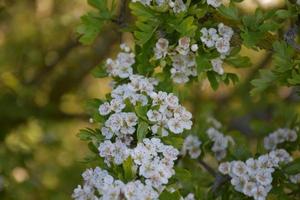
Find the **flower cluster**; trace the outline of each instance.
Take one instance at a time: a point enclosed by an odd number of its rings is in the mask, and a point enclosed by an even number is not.
[[[147,138],[143,140],[143,143],[139,143],[136,148],[131,151],[131,156],[135,164],[139,167],[138,169],[139,175],[146,179],[145,183],[155,188],[160,189],[161,186],[168,183],[168,179],[173,176],[175,172],[173,168],[174,164],[174,160],[176,160],[179,153],[177,149],[169,145],[164,145],[158,138],[154,138],[150,139]]]
[[[211,7],[217,8],[222,5],[222,0],[207,0],[207,4],[213,6]]]
[[[185,83],[189,81],[189,77],[192,76],[197,76],[196,64],[195,59],[195,53],[198,49],[198,45],[196,44],[192,44],[191,46],[191,42],[189,37],[183,37],[179,39],[178,44],[174,49],[170,45],[169,47],[169,42],[167,39],[161,38],[158,40],[154,49],[155,59],[160,59],[164,58],[168,55],[172,62],[171,75],[172,78],[175,83]]]
[[[98,147],[100,157],[103,157],[105,162],[109,167],[111,162],[112,162],[118,165],[122,164],[128,157],[130,153],[130,149],[126,146],[126,144],[119,140],[118,140],[114,143],[113,143],[109,140],[105,140],[104,142],[100,144],[99,149]]]
[[[273,150],[277,148],[277,144],[278,145],[285,142],[295,142],[297,139],[297,134],[295,130],[293,130],[286,128],[280,128],[278,129],[272,133],[271,133],[266,137],[264,139],[264,146],[266,150]]]
[[[123,51],[119,53],[118,53],[117,57],[115,60],[109,59],[106,60],[106,70],[109,75],[109,76],[122,78],[126,78],[130,77],[133,73],[133,69],[132,66],[135,62],[135,54],[131,52],[130,48],[124,44],[123,44],[120,46]]]
[[[185,138],[181,151],[182,156],[183,155],[186,155],[188,153],[191,158],[194,159],[198,158],[200,156],[201,152],[200,146],[202,142],[199,140],[197,136],[190,135]]]
[[[211,149],[214,153],[217,160],[222,160],[226,156],[228,145],[229,147],[229,143],[234,144],[233,138],[230,136],[224,136],[220,131],[215,128],[211,127],[206,132],[209,138],[209,139],[213,141],[212,149]]]
[[[159,93],[154,92],[150,95],[152,102],[151,109],[147,113],[148,120],[153,124],[151,128],[154,135],[160,132],[162,136],[168,136],[168,130],[175,134],[180,134],[186,129],[191,129],[192,125],[191,117],[192,119],[192,114],[188,111],[181,105],[179,103],[178,97],[171,93],[161,92],[157,92]]]
[[[293,183],[296,184],[300,183],[300,173],[298,174],[289,176],[289,180]]]
[[[98,199],[107,200],[117,199],[138,200],[147,199],[151,200],[158,199],[159,194],[150,186],[146,185],[139,181],[134,181],[126,183],[126,184],[119,180],[115,180],[106,170],[103,170],[98,167],[94,169],[89,169],[85,171],[82,175],[84,182],[83,186],[79,185],[74,191],[71,197],[76,200],[88,200],[86,199],[94,200]]]
[[[231,183],[237,191],[243,193],[248,196],[252,197],[256,200],[265,200],[268,194],[272,187],[272,174],[276,168],[279,168],[279,164],[284,163],[284,164],[288,163],[292,161],[291,157],[287,151],[283,149],[280,149],[269,152],[269,153],[261,156],[256,159],[251,158],[244,162],[240,161],[224,162],[219,165],[219,170],[222,174],[231,176]]]
[[[183,1],[184,0],[132,0],[132,2],[139,2],[145,5],[150,6],[167,7],[171,8],[172,9],[174,13],[178,13],[186,11],[186,6]]]
[[[202,28],[201,31],[202,35],[200,38],[203,43],[209,48],[214,48],[220,53],[220,57],[211,60],[211,63],[214,71],[221,75],[225,72],[222,66],[223,62],[223,60],[230,52],[230,41],[234,33],[232,29],[232,28],[227,26],[222,23],[218,24],[218,29],[212,28],[206,29],[208,28]]]

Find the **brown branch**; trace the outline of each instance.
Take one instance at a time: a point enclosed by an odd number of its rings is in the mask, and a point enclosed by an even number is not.
[[[210,166],[204,161],[200,159],[199,162],[199,163],[202,167],[206,169],[206,171],[212,175],[213,176],[217,175],[216,174],[216,173],[212,167]]]

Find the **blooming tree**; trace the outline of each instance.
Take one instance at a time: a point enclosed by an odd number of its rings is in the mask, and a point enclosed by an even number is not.
[[[242,144],[237,136],[228,134],[225,126],[211,116],[204,116],[205,120],[197,118],[199,113],[193,116],[191,110],[183,105],[184,97],[178,97],[178,88],[191,89],[193,84],[208,80],[212,89],[217,90],[220,84],[235,84],[239,78],[237,74],[228,71],[226,65],[240,68],[252,66],[249,58],[241,54],[241,46],[256,50],[263,49],[273,53],[273,63],[271,68],[261,69],[259,77],[251,81],[253,87],[250,94],[259,96],[273,86],[286,86],[291,87],[300,85],[299,57],[299,46],[296,41],[300,10],[299,1],[286,1],[285,8],[265,11],[258,9],[252,14],[242,14],[237,7],[242,0],[232,0],[225,4],[220,0],[134,0],[130,2],[123,0],[118,3],[120,11],[117,11],[115,1],[99,0],[88,0],[89,4],[97,10],[82,17],[82,25],[78,28],[81,42],[89,45],[108,22],[119,25],[123,32],[131,33],[134,38],[135,45],[121,44],[119,53],[94,69],[93,74],[97,77],[111,77],[111,91],[104,100],[94,99],[89,104],[91,112],[91,123],[97,124],[98,128],[81,130],[78,136],[87,143],[93,155],[86,160],[97,164],[93,167],[82,173],[83,183],[73,190],[72,198],[78,200],[91,200],[102,199],[117,200],[126,199],[131,200],[170,199],[174,200],[213,199],[248,199],[263,200],[273,196],[279,199],[299,199],[300,160],[292,154],[299,150],[299,121],[296,117],[292,122],[271,132],[258,142],[263,148],[257,148],[252,154],[249,146]],[[128,10],[132,16],[127,20]]]

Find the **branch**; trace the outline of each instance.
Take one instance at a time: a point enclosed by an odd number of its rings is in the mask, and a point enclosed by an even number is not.
[[[213,176],[217,175],[216,174],[216,173],[212,167],[210,166],[204,161],[200,159],[199,162],[200,165],[204,167],[207,171],[209,173]]]

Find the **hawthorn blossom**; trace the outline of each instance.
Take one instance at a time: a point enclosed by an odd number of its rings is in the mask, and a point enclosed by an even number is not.
[[[234,144],[233,138],[229,136],[225,136],[219,131],[215,128],[211,127],[206,132],[209,138],[209,139],[213,141],[213,144],[211,149],[214,153],[217,160],[221,160],[226,157],[227,149],[230,143],[233,144]]]
[[[222,64],[223,66],[223,60],[219,58],[215,58],[217,59],[212,59],[211,62],[213,69],[213,71],[217,72],[219,75],[223,75],[224,74],[224,70]]]
[[[222,174],[231,176],[231,183],[234,187],[236,191],[243,193],[247,196],[252,197],[256,200],[265,200],[269,192],[272,188],[272,183],[273,179],[272,175],[275,169],[279,168],[280,164],[286,164],[292,161],[292,159],[288,152],[283,149],[280,149],[269,152],[269,153],[261,156],[256,159],[250,157],[246,162],[240,161],[225,162],[220,164],[218,169]]]
[[[165,39],[161,38],[157,41],[156,46],[154,49],[154,57],[156,60],[161,59],[167,56],[171,59],[172,63],[172,68],[170,69],[171,75],[172,78],[175,83],[185,83],[189,81],[191,76],[197,76],[196,64],[195,57],[195,53],[198,49],[198,45],[196,44],[191,44],[191,41],[189,37],[183,37],[179,39],[178,44],[175,48],[169,46],[169,42]]]
[[[207,4],[213,6],[211,7],[217,8],[222,5],[222,0],[207,0]]]
[[[120,52],[115,60],[109,59],[106,60],[106,65],[105,65],[107,73],[109,74],[109,76],[122,78],[126,78],[130,77],[133,73],[133,69],[132,66],[135,62],[135,55],[129,51],[130,52],[125,52],[127,51],[129,47],[125,46],[125,44],[122,44],[121,48],[124,49],[124,52]]]
[[[272,150],[276,149],[277,145],[278,145],[285,142],[294,142],[296,141],[298,136],[297,135],[296,131],[291,129],[285,128],[282,128],[278,129],[272,133],[271,133],[266,137],[264,139],[264,146],[266,150]]]
[[[185,138],[181,151],[182,156],[183,155],[186,155],[188,153],[191,158],[194,159],[198,158],[200,156],[201,152],[200,146],[202,142],[198,139],[198,137],[191,135],[189,135],[189,136]]]
[[[132,2],[139,2],[143,4],[143,5],[150,6],[166,6],[166,5],[176,14],[186,11],[186,6],[183,1],[184,0],[132,0]]]
[[[107,200],[115,199],[138,200],[145,199],[154,200],[158,200],[159,194],[154,188],[149,185],[145,184],[138,180],[134,181],[131,181],[126,184],[119,180],[115,180],[106,170],[103,170],[98,167],[94,169],[88,169],[82,174],[84,181],[83,186],[79,185],[74,190],[72,196],[73,200],[87,200],[89,199],[94,200],[98,199]]]

